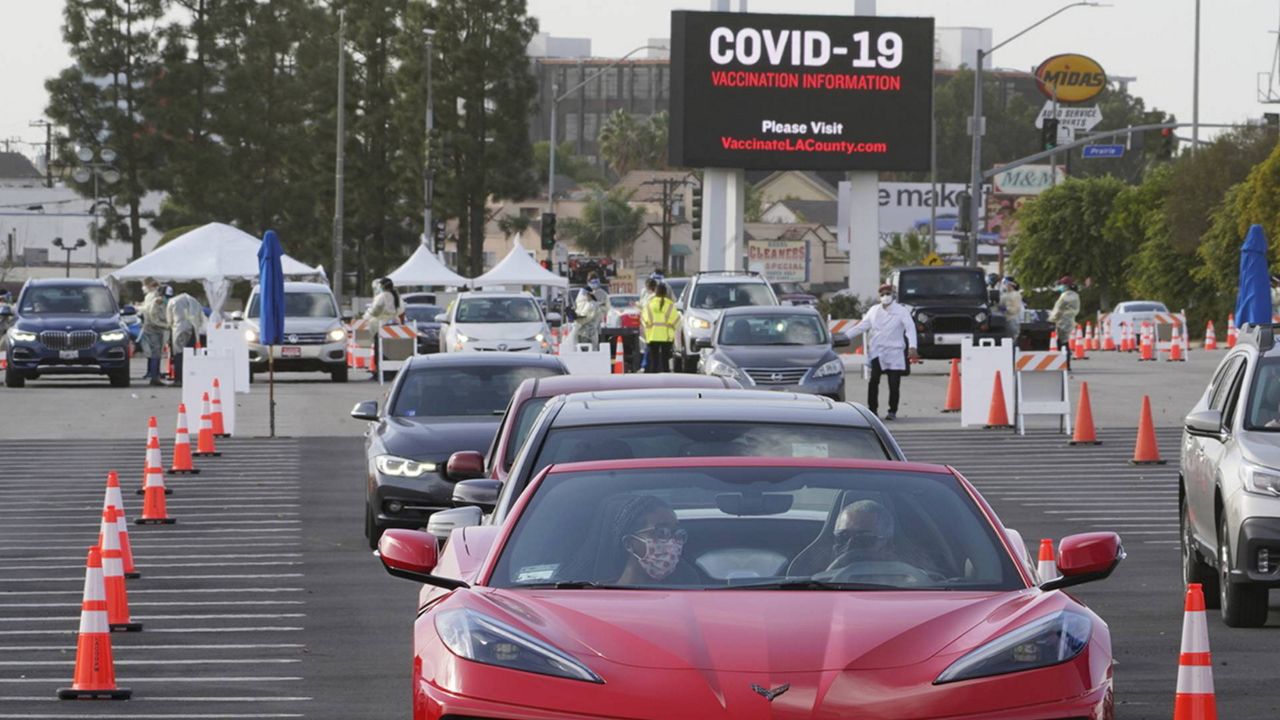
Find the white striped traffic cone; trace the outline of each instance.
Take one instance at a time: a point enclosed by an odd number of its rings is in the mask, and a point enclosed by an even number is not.
[[[130,699],[131,691],[127,688],[121,688],[116,685],[100,550],[96,546],[90,548],[88,553],[75,665],[72,686],[58,689],[56,695],[61,700],[95,699]]]
[[[1201,584],[1193,583],[1187,586],[1174,711],[1174,720],[1216,720],[1217,716],[1204,598]]]
[[[104,511],[109,507],[113,509],[114,513],[119,545],[122,555],[125,577],[135,579],[141,576],[135,566],[128,534],[127,521],[118,479],[118,472],[109,470],[108,474],[106,494],[104,501]],[[104,529],[99,538],[98,547],[104,547],[103,542]]]
[[[103,510],[100,537],[104,587],[107,603],[109,627],[112,632],[133,632],[142,630],[142,624],[132,622],[129,609],[122,553],[120,549],[115,507],[111,506]]]
[[[1047,538],[1041,540],[1039,550],[1037,571],[1042,583],[1059,577],[1052,540]]]

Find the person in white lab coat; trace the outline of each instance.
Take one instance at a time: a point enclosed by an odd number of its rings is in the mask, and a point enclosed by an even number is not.
[[[907,308],[896,302],[893,285],[885,284],[879,287],[879,304],[871,308],[857,324],[847,334],[852,338],[871,330],[866,357],[870,365],[867,406],[873,414],[878,412],[878,394],[881,375],[887,376],[889,391],[887,420],[896,420],[899,405],[901,377],[906,373],[908,358],[912,361],[918,360],[918,338],[914,322]]]

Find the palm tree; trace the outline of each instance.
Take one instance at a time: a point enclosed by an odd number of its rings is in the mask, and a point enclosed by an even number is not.
[[[589,188],[597,194],[584,206],[582,218],[567,218],[560,222],[561,234],[582,250],[592,255],[613,257],[630,246],[644,228],[644,208],[629,204],[636,191],[616,188],[607,191],[596,185]]]
[[[897,268],[921,265],[931,252],[927,238],[917,232],[909,232],[904,234],[895,233],[887,244],[880,250],[881,276],[887,276],[892,270]]]
[[[500,231],[509,238],[513,236],[519,236],[531,226],[531,218],[524,215],[516,214],[518,215],[504,215],[499,218],[497,222]]]
[[[641,128],[633,116],[622,109],[618,109],[607,117],[599,132],[598,141],[601,156],[619,177],[636,168],[642,159],[642,136]]]

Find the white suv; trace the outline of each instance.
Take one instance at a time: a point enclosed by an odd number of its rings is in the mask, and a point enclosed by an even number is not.
[[[551,353],[550,334],[547,318],[532,295],[525,292],[477,292],[460,293],[446,313],[436,317],[444,324],[439,334],[441,352],[485,351]]]
[[[677,304],[682,316],[675,338],[673,356],[676,371],[697,372],[699,352],[694,349],[694,339],[711,338],[712,328],[724,309],[732,307],[753,306],[776,306],[780,304],[770,285],[759,273],[736,271],[709,271],[699,273],[691,278]]]
[[[346,331],[343,327],[337,303],[329,287],[321,283],[285,282],[284,287],[285,320],[283,330],[283,344],[270,347],[276,371],[328,372],[334,382],[347,382],[348,370],[345,357]],[[251,373],[267,372],[267,347],[261,344],[257,319],[259,315],[259,288],[255,286],[249,299],[246,312],[233,319],[242,319],[248,346]]]

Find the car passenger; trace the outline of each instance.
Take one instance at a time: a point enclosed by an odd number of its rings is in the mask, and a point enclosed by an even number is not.
[[[669,580],[675,583],[696,582],[695,571],[681,563],[681,556],[687,537],[687,532],[679,528],[676,514],[664,501],[652,495],[622,494],[607,499],[600,505],[600,513],[594,518],[586,540],[578,552],[557,574],[559,581],[586,581],[610,584],[633,585],[650,585]]]

